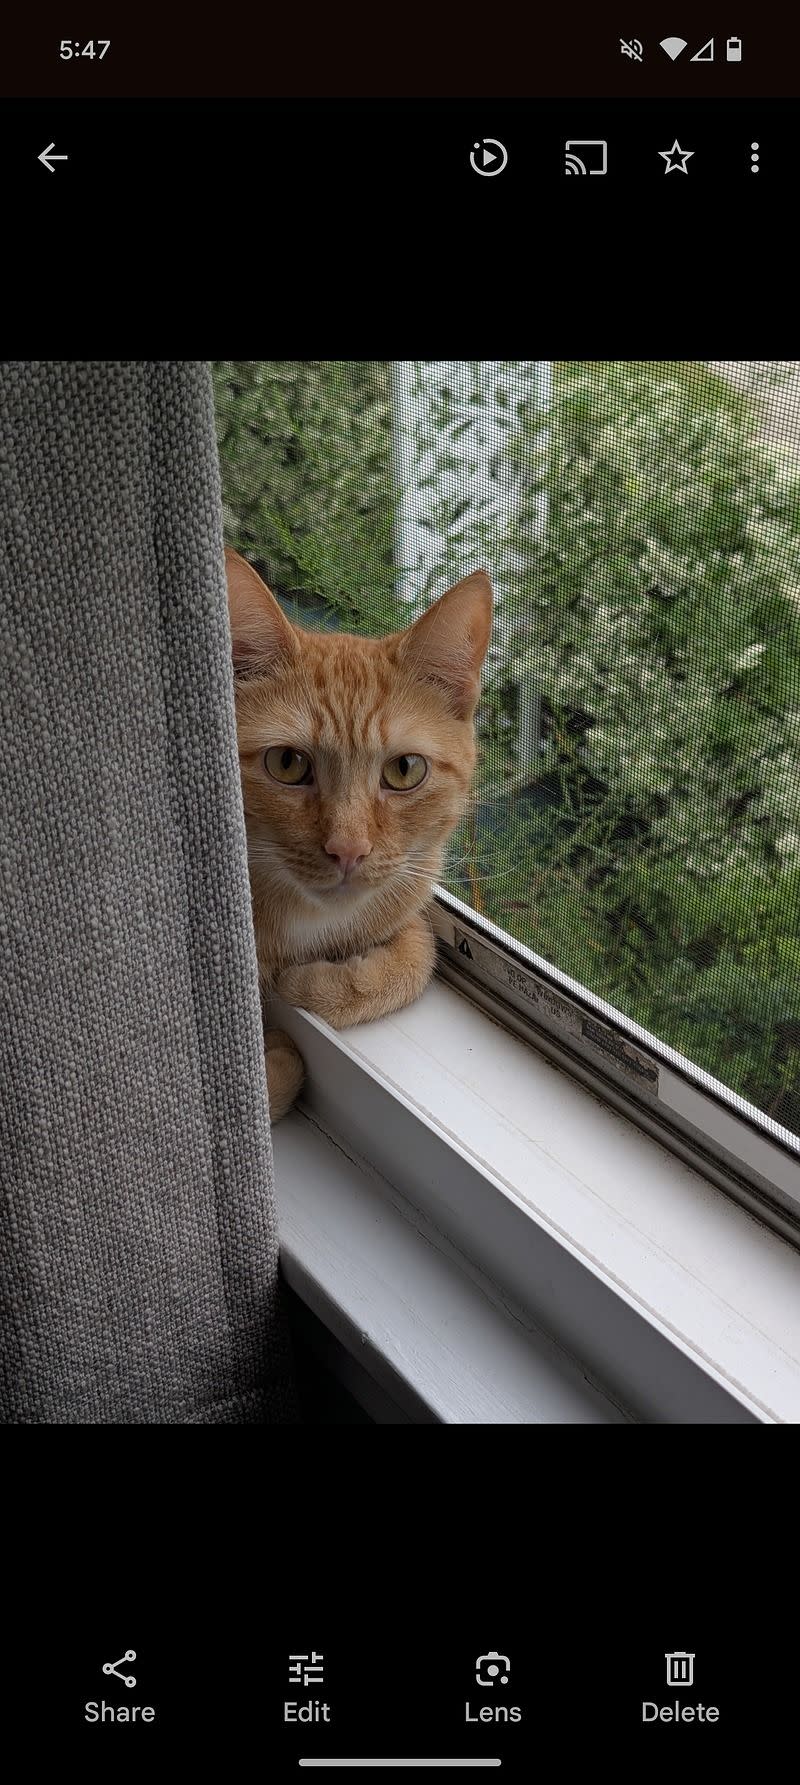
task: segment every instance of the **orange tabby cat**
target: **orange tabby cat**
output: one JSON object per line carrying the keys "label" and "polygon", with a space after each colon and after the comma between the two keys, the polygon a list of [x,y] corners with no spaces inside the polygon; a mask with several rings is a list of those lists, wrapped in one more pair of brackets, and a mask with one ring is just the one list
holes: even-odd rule
{"label": "orange tabby cat", "polygon": [[[339,1027],[360,1024],[402,1008],[420,996],[434,971],[435,945],[427,910],[446,842],[463,811],[475,762],[473,718],[491,628],[492,590],[485,571],[475,572],[449,590],[413,626],[380,639],[306,631],[292,624],[252,567],[233,551],[225,551],[236,689],[236,716],[257,952],[263,988]],[[266,1066],[272,1121],[286,1113],[301,1087],[304,1066],[294,1044],[282,1030],[266,1031]]]}

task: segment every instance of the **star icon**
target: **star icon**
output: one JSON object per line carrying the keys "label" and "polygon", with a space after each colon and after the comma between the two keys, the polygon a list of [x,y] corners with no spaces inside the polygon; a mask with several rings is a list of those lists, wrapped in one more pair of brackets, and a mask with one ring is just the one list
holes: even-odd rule
{"label": "star icon", "polygon": [[678,170],[687,175],[688,171],[686,163],[693,156],[694,151],[682,150],[676,138],[672,148],[666,151],[659,151],[659,156],[665,160],[665,173]]}

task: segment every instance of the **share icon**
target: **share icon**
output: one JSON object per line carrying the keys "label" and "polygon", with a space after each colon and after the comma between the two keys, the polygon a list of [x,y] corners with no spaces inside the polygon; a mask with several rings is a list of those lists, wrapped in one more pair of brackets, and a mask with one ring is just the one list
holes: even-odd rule
{"label": "share icon", "polygon": [[117,1662],[104,1664],[102,1670],[105,1675],[113,1675],[129,1688],[133,1688],[136,1684],[136,1678],[131,1675],[126,1676],[117,1672],[119,1666],[124,1662],[130,1662],[136,1659],[135,1651],[128,1650]]}

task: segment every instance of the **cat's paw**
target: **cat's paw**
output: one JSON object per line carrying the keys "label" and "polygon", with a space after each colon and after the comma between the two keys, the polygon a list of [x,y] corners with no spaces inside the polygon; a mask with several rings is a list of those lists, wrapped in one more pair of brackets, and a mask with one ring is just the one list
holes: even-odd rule
{"label": "cat's paw", "polygon": [[270,1116],[273,1124],[285,1115],[294,1102],[302,1086],[305,1071],[303,1061],[293,1041],[283,1030],[272,1029],[267,1031],[265,1038],[265,1058]]}
{"label": "cat's paw", "polygon": [[275,985],[276,993],[292,1006],[312,1012],[337,1029],[344,1028],[363,1020],[362,1011],[363,1002],[353,982],[352,967],[347,964],[322,961],[289,966],[281,972]]}

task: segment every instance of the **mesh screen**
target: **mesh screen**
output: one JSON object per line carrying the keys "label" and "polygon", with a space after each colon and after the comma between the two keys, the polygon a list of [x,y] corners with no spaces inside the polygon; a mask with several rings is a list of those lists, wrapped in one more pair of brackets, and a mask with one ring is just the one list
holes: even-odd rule
{"label": "mesh screen", "polygon": [[293,620],[373,634],[407,624],[455,580],[480,565],[491,572],[498,602],[478,719],[479,764],[469,811],[450,848],[443,884],[482,914],[796,1134],[800,1122],[800,362],[215,362],[226,539],[254,563]]}

